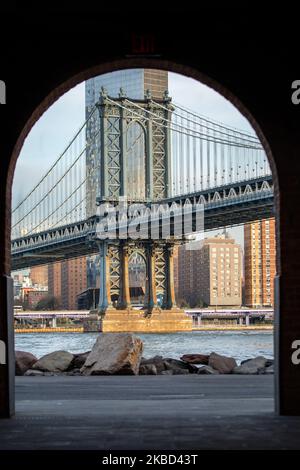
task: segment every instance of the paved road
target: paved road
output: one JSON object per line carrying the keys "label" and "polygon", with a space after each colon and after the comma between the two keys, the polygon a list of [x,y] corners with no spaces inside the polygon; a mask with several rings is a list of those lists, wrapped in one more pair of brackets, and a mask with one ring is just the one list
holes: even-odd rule
{"label": "paved road", "polygon": [[189,375],[191,376],[55,377],[17,377],[16,384],[17,416],[13,419],[0,421],[0,449],[127,449],[157,450],[162,449],[267,449],[300,448],[300,418],[275,417],[273,398],[273,376],[209,376]]}

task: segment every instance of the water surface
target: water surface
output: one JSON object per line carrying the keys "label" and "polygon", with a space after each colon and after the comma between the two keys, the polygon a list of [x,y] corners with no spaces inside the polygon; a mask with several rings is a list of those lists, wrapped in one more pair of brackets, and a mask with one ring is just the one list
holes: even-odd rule
{"label": "water surface", "polygon": [[[273,335],[272,331],[194,331],[192,332],[173,333],[167,334],[137,334],[144,341],[144,357],[151,357],[155,355],[160,355],[167,357],[179,358],[182,354],[197,353],[208,354],[213,351],[222,354],[233,357],[238,361],[261,355],[269,358],[273,358]],[[26,334],[15,334],[15,345],[16,349],[30,352],[38,357],[56,350],[65,350],[75,353],[87,351],[91,349],[97,338],[98,333],[24,333]]]}

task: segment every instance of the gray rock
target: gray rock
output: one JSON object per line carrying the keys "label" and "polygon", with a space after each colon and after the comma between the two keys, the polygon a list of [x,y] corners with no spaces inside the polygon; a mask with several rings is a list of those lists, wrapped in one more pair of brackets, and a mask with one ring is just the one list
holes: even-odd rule
{"label": "gray rock", "polygon": [[268,367],[274,365],[274,359],[266,359],[266,362],[265,367]]}
{"label": "gray rock", "polygon": [[230,374],[237,365],[237,364],[234,358],[220,355],[216,353],[212,352],[209,357],[209,360],[208,365],[222,374]]}
{"label": "gray rock", "polygon": [[36,370],[40,370],[46,372],[63,372],[67,370],[73,360],[74,356],[70,353],[66,351],[56,351],[46,355],[41,358],[33,365],[32,369]]}
{"label": "gray rock", "polygon": [[32,366],[39,360],[34,355],[28,352],[22,351],[15,351],[15,375],[20,376],[24,375],[26,371],[32,368]]}
{"label": "gray rock", "polygon": [[142,375],[157,375],[157,370],[155,364],[143,364],[145,365],[140,365],[139,370],[139,374]]}
{"label": "gray rock", "polygon": [[198,372],[196,373],[200,374],[213,375],[220,374],[219,371],[216,370],[209,366],[205,365],[198,368]]}
{"label": "gray rock", "polygon": [[[257,357],[264,358],[266,362],[265,363],[265,367],[268,367],[274,364],[274,359],[269,359],[263,357],[263,356],[259,356]],[[245,364],[246,363],[255,359],[257,358],[250,358],[242,361],[241,360],[241,365]]]}
{"label": "gray rock", "polygon": [[101,333],[98,337],[96,342],[93,347],[91,352],[88,356],[85,363],[81,369],[81,373],[84,375],[110,375],[114,374],[121,375],[138,375],[143,348],[143,342],[137,337],[130,333]]}
{"label": "gray rock", "polygon": [[245,364],[253,359],[254,358],[248,358],[250,359],[246,359],[242,361],[241,361],[240,365],[241,365]]}
{"label": "gray rock", "polygon": [[76,369],[80,369],[84,364],[87,358],[91,351],[87,351],[87,352],[73,354],[74,357],[69,367],[69,370]]}
{"label": "gray rock", "polygon": [[156,368],[158,374],[165,370],[164,358],[162,356],[158,356],[158,355],[148,359],[142,358],[140,365],[143,365],[154,364]]}
{"label": "gray rock", "polygon": [[258,356],[258,357],[249,360],[243,361],[240,366],[235,367],[233,371],[234,374],[259,374],[261,369],[264,369],[267,362],[266,358],[262,356]]}
{"label": "gray rock", "polygon": [[43,372],[39,370],[28,369],[25,373],[24,376],[44,376],[44,372]]}
{"label": "gray rock", "polygon": [[163,371],[158,374],[160,375],[173,375],[174,371],[172,370],[163,370]]}
{"label": "gray rock", "polygon": [[269,365],[271,366],[266,367],[264,373],[267,374],[274,374],[274,365]]}

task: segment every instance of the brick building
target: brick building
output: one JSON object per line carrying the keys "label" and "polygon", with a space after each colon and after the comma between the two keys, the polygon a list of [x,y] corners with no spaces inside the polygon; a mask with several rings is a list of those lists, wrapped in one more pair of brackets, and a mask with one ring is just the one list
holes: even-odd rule
{"label": "brick building", "polygon": [[61,262],[54,262],[56,263],[49,264],[48,267],[48,289],[49,295],[54,296],[57,300],[59,305],[61,305]]}
{"label": "brick building", "polygon": [[47,287],[48,285],[48,265],[42,265],[40,266],[35,266],[31,267],[30,272],[30,276],[32,284]]}
{"label": "brick building", "polygon": [[164,93],[168,88],[168,73],[167,71],[151,69],[144,69],[144,89],[145,91],[149,89],[151,91],[153,98],[162,99]]}
{"label": "brick building", "polygon": [[81,292],[87,288],[87,269],[86,256],[67,260],[62,262],[61,277],[61,304],[63,309],[77,309],[77,295]]}
{"label": "brick building", "polygon": [[234,239],[228,238],[227,234],[217,236],[200,241],[192,242],[179,248],[178,265],[178,299],[184,299],[192,306],[198,306],[202,302],[209,306],[240,306],[242,302],[241,281],[241,268],[242,264],[241,255],[241,246],[235,243]]}
{"label": "brick building", "polygon": [[57,298],[61,308],[66,310],[73,309],[77,309],[77,296],[87,288],[87,267],[86,256],[76,258],[67,260],[49,265],[49,294]]}
{"label": "brick building", "polygon": [[245,279],[245,304],[252,307],[269,306],[274,306],[274,279],[276,272],[276,251],[275,228],[275,219],[263,220],[244,225]]}
{"label": "brick building", "polygon": [[48,291],[46,290],[41,290],[35,289],[31,287],[26,287],[22,289],[22,295],[23,301],[25,308],[30,310],[35,308],[39,302],[41,300],[47,297],[48,295]]}

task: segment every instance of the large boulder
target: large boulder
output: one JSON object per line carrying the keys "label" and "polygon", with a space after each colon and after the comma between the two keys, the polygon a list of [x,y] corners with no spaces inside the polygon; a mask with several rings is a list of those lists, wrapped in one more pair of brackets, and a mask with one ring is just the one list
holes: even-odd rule
{"label": "large boulder", "polygon": [[265,357],[261,356],[258,356],[258,357],[244,361],[242,362],[240,366],[235,367],[233,371],[234,374],[248,375],[253,374],[258,374],[264,371],[264,369],[268,363],[268,361]]}
{"label": "large boulder", "polygon": [[212,352],[209,357],[209,360],[208,365],[222,374],[230,374],[237,365],[237,364],[234,358],[220,355],[216,353]]}
{"label": "large boulder", "polygon": [[201,364],[208,365],[209,359],[209,355],[197,354],[186,354],[180,357],[181,360],[186,362],[190,364]]}
{"label": "large boulder", "polygon": [[28,352],[20,351],[15,351],[15,375],[20,376],[24,375],[27,370],[31,369],[32,366],[38,361],[37,357],[32,354]]}
{"label": "large boulder", "polygon": [[73,354],[66,351],[56,351],[46,355],[42,357],[33,365],[32,369],[47,372],[63,372],[67,370],[72,362],[74,358]]}
{"label": "large boulder", "polygon": [[91,352],[88,356],[85,363],[81,369],[81,373],[84,375],[110,375],[114,374],[121,375],[136,375],[139,373],[139,369],[143,348],[143,342],[137,337],[130,333],[101,333],[98,337],[96,342],[93,347]]}

